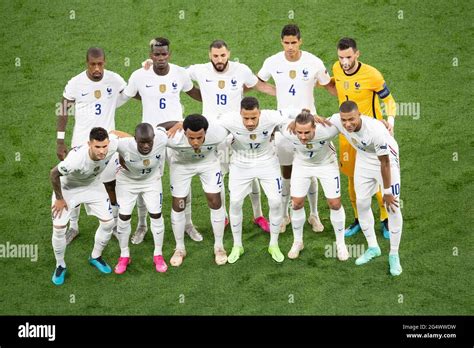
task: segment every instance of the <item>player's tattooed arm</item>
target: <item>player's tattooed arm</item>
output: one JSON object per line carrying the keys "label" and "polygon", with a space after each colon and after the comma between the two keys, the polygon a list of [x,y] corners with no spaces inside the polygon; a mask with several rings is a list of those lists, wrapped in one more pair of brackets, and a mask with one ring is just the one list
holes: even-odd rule
{"label": "player's tattooed arm", "polygon": [[58,159],[61,161],[66,157],[68,150],[64,140],[64,132],[65,132],[68,120],[68,110],[74,105],[74,101],[67,99],[63,97],[61,104],[57,121],[57,132],[63,133],[62,139],[58,138],[57,143],[56,150]]}
{"label": "player's tattooed arm", "polygon": [[61,174],[56,165],[50,172],[50,179],[52,184],[56,199],[54,203],[51,208],[52,212],[53,218],[57,217],[61,217],[63,209],[68,209],[67,204],[63,197],[62,192],[61,186],[60,179]]}
{"label": "player's tattooed arm", "polygon": [[195,86],[192,86],[194,87],[190,90],[186,92],[190,97],[198,101],[202,102],[202,98],[200,89]]}
{"label": "player's tattooed arm", "polygon": [[395,209],[399,207],[397,198],[392,195],[391,188],[391,179],[390,162],[389,155],[377,156],[381,163],[381,173],[383,181],[384,193],[383,198],[386,208],[389,212],[395,212]]}

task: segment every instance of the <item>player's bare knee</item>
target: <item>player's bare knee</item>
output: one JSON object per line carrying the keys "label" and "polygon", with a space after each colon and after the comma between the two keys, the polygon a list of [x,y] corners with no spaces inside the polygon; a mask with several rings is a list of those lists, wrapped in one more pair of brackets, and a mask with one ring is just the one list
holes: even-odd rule
{"label": "player's bare knee", "polygon": [[281,166],[281,173],[283,178],[286,179],[291,179],[292,167],[293,166]]}
{"label": "player's bare knee", "polygon": [[303,198],[297,197],[292,197],[292,209],[295,210],[299,210],[303,208],[304,206],[304,196]]}
{"label": "player's bare knee", "polygon": [[127,221],[131,219],[131,215],[127,215],[119,214],[119,218],[123,221]]}
{"label": "player's bare knee", "polygon": [[153,219],[157,219],[161,218],[161,215],[163,214],[159,213],[149,213],[150,218]]}
{"label": "player's bare knee", "polygon": [[184,211],[184,210],[186,206],[186,197],[183,198],[173,197],[172,205],[172,209],[176,212],[179,212]]}
{"label": "player's bare knee", "polygon": [[210,208],[214,210],[221,208],[222,204],[220,193],[215,193],[217,194],[207,194],[208,205],[209,207]]}
{"label": "player's bare knee", "polygon": [[327,199],[327,202],[330,209],[335,210],[339,210],[341,207],[341,202],[340,198],[335,198],[337,199]]}

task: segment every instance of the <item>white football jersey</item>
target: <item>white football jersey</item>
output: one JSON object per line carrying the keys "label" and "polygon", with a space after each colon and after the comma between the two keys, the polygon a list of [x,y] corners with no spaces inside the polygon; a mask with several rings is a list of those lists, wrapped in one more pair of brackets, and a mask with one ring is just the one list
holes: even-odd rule
{"label": "white football jersey", "polygon": [[96,82],[89,79],[85,71],[69,80],[63,93],[63,97],[67,99],[75,102],[75,119],[71,147],[77,146],[87,142],[89,139],[89,134],[92,128],[97,127],[102,127],[108,131],[115,129],[115,113],[118,96],[125,87],[127,83],[120,75],[108,70],[104,70],[103,78]]}
{"label": "white football jersey", "polygon": [[57,167],[62,176],[60,177],[63,189],[69,189],[88,186],[95,182],[100,183],[100,175],[104,170],[114,154],[117,150],[118,144],[118,140],[116,136],[110,135],[110,141],[107,154],[104,160],[94,161],[90,158],[89,151],[89,146],[86,144],[80,145],[71,149],[64,160],[59,163]]}
{"label": "white football jersey", "polygon": [[316,113],[316,109],[313,90],[317,82],[321,85],[327,85],[330,81],[330,77],[321,59],[305,51],[301,51],[301,56],[299,61],[291,62],[286,59],[283,51],[266,59],[262,67],[258,73],[258,77],[264,81],[268,81],[272,77],[275,83],[277,94],[277,109],[295,108],[300,110],[304,108],[309,109],[312,113]]}
{"label": "white football jersey", "polygon": [[373,170],[380,170],[380,161],[377,156],[389,155],[390,164],[399,167],[398,144],[383,124],[383,123],[372,117],[361,115],[362,125],[360,130],[356,132],[348,132],[342,125],[340,114],[338,113],[331,116],[329,120],[357,151],[356,167]]}
{"label": "white football jersey", "polygon": [[325,127],[317,124],[314,138],[306,144],[302,144],[297,135],[290,133],[287,129],[288,124],[293,120],[287,122],[281,126],[281,132],[287,139],[291,141],[295,149],[295,158],[294,163],[298,163],[306,165],[318,166],[325,165],[337,162],[337,154],[334,145],[330,139],[338,133],[336,131],[333,136],[328,136],[318,131]]}
{"label": "white football jersey", "polygon": [[137,143],[134,137],[119,138],[119,141],[117,150],[124,160],[127,169],[122,167],[116,177],[123,181],[136,182],[136,181],[145,182],[156,181],[161,175],[160,167],[164,159],[164,152],[168,139],[168,137],[165,129],[158,126],[155,130],[155,135],[152,149],[148,154],[144,155],[139,152],[137,148]]}
{"label": "white football jersey", "polygon": [[214,68],[211,62],[204,64],[200,64],[192,65],[187,69],[192,80],[197,82],[201,91],[202,99],[202,112],[205,117],[211,120],[221,117],[224,113],[233,112],[239,112],[240,108],[240,103],[243,97],[244,86],[251,88],[257,84],[258,80],[247,65],[236,62],[229,61],[226,72],[217,72]]}
{"label": "white football jersey", "polygon": [[262,110],[256,130],[250,131],[244,126],[240,113],[229,113],[225,115],[219,120],[220,124],[228,130],[232,134],[233,138],[231,145],[232,150],[231,163],[241,167],[249,168],[259,165],[267,161],[271,162],[278,161],[273,144],[270,142],[273,131],[283,123],[287,121],[282,112],[273,110]]}
{"label": "white football jersey", "polygon": [[170,69],[167,75],[161,76],[156,74],[152,68],[146,70],[142,68],[133,72],[123,93],[129,97],[133,97],[138,93],[140,94],[142,103],[142,122],[150,123],[154,128],[158,124],[170,121],[183,121],[183,109],[180,98],[180,93],[189,91],[193,88],[193,84],[185,68],[170,63]]}
{"label": "white football jersey", "polygon": [[187,138],[184,133],[184,130],[177,132],[173,138],[169,139],[167,145],[170,149],[169,156],[171,164],[182,164],[191,166],[207,164],[218,160],[217,153],[217,146],[224,141],[228,134],[227,130],[219,125],[214,123],[210,123],[205,138],[203,145],[196,152],[191,146]]}

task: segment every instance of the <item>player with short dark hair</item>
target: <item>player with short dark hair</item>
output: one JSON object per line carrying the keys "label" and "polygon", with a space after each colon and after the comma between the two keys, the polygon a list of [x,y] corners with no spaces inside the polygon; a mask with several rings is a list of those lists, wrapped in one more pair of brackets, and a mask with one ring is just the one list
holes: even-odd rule
{"label": "player with short dark hair", "polygon": [[[149,56],[153,63],[152,69],[141,68],[133,72],[129,79],[128,84],[123,93],[126,98],[137,97],[141,99],[142,105],[142,122],[147,122],[154,126],[157,124],[169,121],[181,121],[183,118],[183,109],[181,101],[181,92],[185,93],[195,100],[201,101],[201,95],[199,89],[194,86],[187,72],[184,68],[169,62],[172,54],[170,47],[170,40],[163,37],[158,37],[151,40],[149,44]],[[140,197],[137,202],[139,222],[136,230],[132,238],[132,243],[137,244],[142,242],[147,231],[146,212],[144,208],[144,203]],[[189,204],[186,213],[186,231],[193,240],[201,241],[202,237],[193,225],[191,218],[191,204]],[[191,195],[187,200],[191,203]]]}
{"label": "player with short dark hair", "polygon": [[[350,100],[355,102],[362,114],[370,116],[378,119],[383,119],[382,109],[380,103],[381,99],[385,105],[388,123],[389,123],[389,131],[393,136],[394,119],[396,112],[396,105],[391,93],[381,73],[375,68],[359,61],[360,52],[357,47],[356,41],[353,38],[345,37],[340,39],[337,45],[338,60],[334,63],[333,68],[334,80],[331,84],[335,90],[333,94],[337,95],[340,106],[344,102]],[[354,211],[355,219],[353,223],[346,229],[345,236],[351,236],[359,232],[361,229],[358,219],[358,214],[354,182],[354,174],[356,151],[343,135],[339,135],[339,159],[341,172],[348,177],[349,196]],[[377,199],[380,211],[380,218],[383,234],[386,239],[390,238],[388,222],[388,215],[383,202],[382,194],[380,191],[375,194]]]}
{"label": "player with short dark hair", "polygon": [[[215,240],[214,247],[215,261],[218,266],[227,263],[227,256],[223,243],[225,212],[222,205],[220,192],[223,187],[222,173],[217,155],[217,147],[227,136],[226,130],[221,126],[214,124],[210,125],[205,117],[199,114],[193,114],[186,117],[180,126],[181,130],[175,133],[168,141],[167,145],[169,149],[170,182],[172,197],[171,225],[176,242],[176,249],[170,261],[171,265],[177,267],[181,265],[186,255],[184,240],[185,226],[185,208],[188,203],[187,198],[191,188],[191,181],[194,176],[199,176],[207,199],[210,210],[210,217]],[[168,122],[167,126],[160,124],[168,129],[175,126],[177,122]]]}
{"label": "player with short dark hair", "polygon": [[[65,133],[69,114],[74,110],[74,125],[71,143],[71,148],[84,144],[88,141],[90,130],[94,127],[99,126],[109,131],[115,129],[115,110],[119,105],[121,92],[127,84],[120,75],[105,69],[106,63],[104,49],[99,47],[90,47],[86,53],[86,61],[87,69],[69,80],[65,88],[57,122],[57,143],[56,152],[59,160],[64,160],[68,152],[65,142]],[[102,179],[110,199],[114,215],[117,215],[118,208],[116,204],[115,189],[115,174],[118,164],[118,157],[116,156],[109,163],[106,170],[102,172]],[[78,235],[79,231],[78,223],[80,210],[80,205],[76,207],[70,207],[71,211],[69,227],[66,233],[66,239],[68,244]]]}
{"label": "player with short dark hair", "polygon": [[101,256],[112,234],[112,230],[115,225],[108,195],[101,181],[101,174],[106,168],[116,151],[119,142],[116,138],[110,139],[106,130],[100,127],[94,127],[89,134],[88,146],[82,145],[73,148],[68,154],[65,159],[52,169],[50,173],[50,179],[54,190],[52,198],[52,210],[53,228],[52,243],[56,261],[56,268],[52,277],[52,282],[56,285],[63,285],[66,273],[65,253],[66,247],[66,229],[71,213],[72,208],[80,204],[85,204],[87,215],[96,215],[99,220],[99,227],[96,232],[94,247],[88,262],[103,273],[111,273],[111,269]]}
{"label": "player with short dark hair", "polygon": [[[299,110],[306,108],[316,115],[316,108],[313,91],[319,85],[329,88],[330,77],[321,59],[310,53],[300,49],[302,41],[299,27],[295,24],[288,24],[282,29],[281,36],[282,51],[266,59],[258,74],[259,80],[266,81],[273,77],[276,89],[277,108],[281,110],[291,108]],[[290,184],[294,149],[290,141],[277,132],[275,136],[275,143],[283,177],[283,192],[282,196],[283,216],[281,232],[285,231],[290,219],[288,210],[290,198]],[[308,221],[312,226],[313,231],[322,232],[324,228],[319,218],[317,207],[318,185],[313,181],[308,192],[308,197],[311,212]]]}

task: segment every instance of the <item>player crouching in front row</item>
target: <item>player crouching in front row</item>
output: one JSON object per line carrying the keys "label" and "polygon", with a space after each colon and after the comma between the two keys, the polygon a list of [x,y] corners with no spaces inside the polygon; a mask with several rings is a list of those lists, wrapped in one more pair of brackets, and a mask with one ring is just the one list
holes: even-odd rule
{"label": "player crouching in front row", "polygon": [[52,282],[56,285],[63,285],[66,273],[66,264],[64,259],[66,247],[66,229],[72,209],[80,204],[85,204],[87,214],[96,216],[99,220],[99,226],[96,232],[94,247],[89,260],[90,264],[96,267],[101,273],[111,273],[111,268],[102,258],[102,252],[111,238],[114,225],[112,210],[109,198],[104,186],[100,181],[100,175],[106,167],[117,149],[118,141],[115,137],[109,140],[108,132],[100,127],[95,127],[90,131],[88,146],[83,145],[73,148],[68,154],[65,159],[51,170],[50,177],[54,192],[52,198],[52,210],[53,228],[52,243],[56,260],[56,268],[52,277]]}

